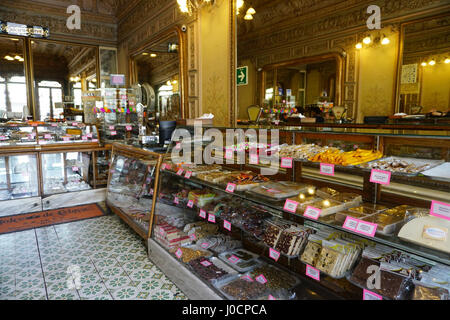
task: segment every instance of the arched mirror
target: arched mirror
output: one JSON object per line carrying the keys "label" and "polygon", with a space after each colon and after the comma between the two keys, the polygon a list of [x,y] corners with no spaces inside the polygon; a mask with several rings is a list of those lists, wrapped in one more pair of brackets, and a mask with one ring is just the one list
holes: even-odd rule
{"label": "arched mirror", "polygon": [[185,100],[184,96],[185,74],[183,64],[183,56],[184,44],[182,34],[178,27],[161,35],[156,39],[151,40],[145,45],[133,51],[130,57],[130,83],[137,93],[137,99],[144,107],[145,122],[148,132],[156,132],[156,128],[160,121],[174,121],[183,118],[185,108],[183,104]]}

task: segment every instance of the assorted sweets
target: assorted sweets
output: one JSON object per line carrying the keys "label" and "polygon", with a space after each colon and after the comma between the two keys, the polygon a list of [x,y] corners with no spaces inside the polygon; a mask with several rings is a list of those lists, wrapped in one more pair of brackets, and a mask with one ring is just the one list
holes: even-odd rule
{"label": "assorted sweets", "polygon": [[313,162],[317,162],[333,164],[345,166],[356,165],[360,164],[381,158],[383,156],[382,152],[378,151],[359,149],[352,151],[345,152],[336,148],[330,148],[323,152],[319,153],[312,157],[307,159]]}

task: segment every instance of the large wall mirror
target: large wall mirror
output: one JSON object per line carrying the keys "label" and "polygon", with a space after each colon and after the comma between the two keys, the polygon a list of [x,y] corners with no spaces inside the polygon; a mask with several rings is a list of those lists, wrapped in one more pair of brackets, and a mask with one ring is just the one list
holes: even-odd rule
{"label": "large wall mirror", "polygon": [[184,108],[183,107],[183,85],[185,82],[182,61],[183,44],[182,37],[178,29],[174,29],[160,36],[159,39],[153,40],[148,44],[134,51],[131,56],[130,65],[131,69],[130,75],[131,83],[136,90],[139,91],[138,100],[144,105],[145,115],[145,122],[149,129],[153,130],[159,121],[175,121],[183,117]]}
{"label": "large wall mirror", "polygon": [[[342,102],[344,59],[341,52],[323,50],[322,53],[304,52],[304,44],[299,44],[289,38],[284,42],[277,38],[277,32],[287,23],[293,24],[298,23],[298,17],[291,17],[286,21],[284,10],[275,10],[276,6],[273,2],[265,0],[244,1],[237,17],[237,65],[238,69],[237,90],[237,122],[256,121],[264,122],[283,120],[298,119],[299,114],[312,117],[316,116],[326,118],[333,113],[328,112],[334,106],[340,106]],[[243,73],[241,78],[247,80],[240,83],[239,74]]]}
{"label": "large wall mirror", "polygon": [[397,112],[412,114],[424,114],[432,112],[437,116],[441,112],[445,112],[450,110],[450,17],[446,15],[409,22],[402,25],[402,40],[401,57],[399,65],[399,76],[397,89],[398,93],[397,104]]}
{"label": "large wall mirror", "polygon": [[87,91],[96,89],[99,77],[98,72],[98,47],[72,44],[47,40],[36,39],[31,41],[32,58],[33,64],[35,119],[42,121],[53,119],[60,119],[71,117],[75,120],[83,121],[83,114],[82,94]]}
{"label": "large wall mirror", "polygon": [[8,119],[27,119],[27,116],[31,115],[31,106],[28,105],[27,96],[27,85],[25,67],[25,44],[23,39],[19,38],[0,36],[0,121],[5,121]]}

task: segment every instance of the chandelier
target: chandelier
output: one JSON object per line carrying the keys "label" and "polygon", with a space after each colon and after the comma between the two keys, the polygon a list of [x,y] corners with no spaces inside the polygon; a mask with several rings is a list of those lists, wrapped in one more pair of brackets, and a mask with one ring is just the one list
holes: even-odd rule
{"label": "chandelier", "polygon": [[215,0],[177,0],[178,5],[181,12],[183,13],[187,13],[190,15],[195,11],[201,8],[206,5],[213,5]]}

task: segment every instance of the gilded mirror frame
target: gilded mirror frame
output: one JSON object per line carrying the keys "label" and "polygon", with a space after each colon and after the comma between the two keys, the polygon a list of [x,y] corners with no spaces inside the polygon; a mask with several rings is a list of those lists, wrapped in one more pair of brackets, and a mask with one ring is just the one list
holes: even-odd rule
{"label": "gilded mirror frame", "polygon": [[264,101],[264,95],[266,88],[266,75],[268,71],[271,71],[281,67],[291,66],[299,64],[303,64],[314,63],[331,60],[336,60],[336,86],[335,91],[336,97],[335,106],[343,106],[343,98],[342,89],[344,85],[344,81],[345,59],[340,53],[336,52],[327,53],[313,56],[304,57],[296,59],[284,61],[266,65],[262,67],[262,72],[260,72],[259,79],[262,89],[259,97],[261,102]]}
{"label": "gilded mirror frame", "polygon": [[179,42],[179,61],[180,87],[181,93],[180,97],[181,101],[181,114],[182,118],[187,118],[189,113],[187,103],[188,103],[187,80],[187,69],[186,56],[187,58],[186,37],[185,32],[182,31],[180,27],[176,26],[165,31],[150,39],[140,46],[131,50],[130,51],[128,56],[129,66],[128,64],[129,80],[129,86],[138,83],[138,77],[136,65],[134,58],[143,52],[154,44],[158,43],[172,36],[175,31]]}
{"label": "gilded mirror frame", "polygon": [[395,96],[394,113],[398,113],[400,106],[400,94],[401,82],[403,59],[405,34],[405,28],[409,25],[439,18],[448,17],[449,13],[447,10],[447,12],[440,14],[425,17],[401,23],[400,26],[399,44],[398,53],[397,65],[396,74],[395,89],[394,87]]}

